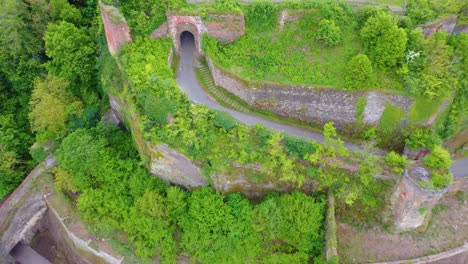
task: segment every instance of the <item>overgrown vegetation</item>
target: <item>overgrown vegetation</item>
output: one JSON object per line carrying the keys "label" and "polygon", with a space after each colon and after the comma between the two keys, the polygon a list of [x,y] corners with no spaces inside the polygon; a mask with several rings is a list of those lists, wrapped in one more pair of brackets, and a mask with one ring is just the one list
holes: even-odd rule
{"label": "overgrown vegetation", "polygon": [[[201,164],[207,176],[212,173],[233,173],[240,166],[248,167],[249,164],[262,164],[261,168],[253,174],[261,176],[262,180],[273,179],[301,186],[305,178],[314,178],[316,174],[313,165],[303,161],[318,148],[325,149],[324,155],[331,155],[330,150],[338,148],[343,149],[343,142],[338,139],[332,124],[327,124],[327,134],[330,146],[321,146],[316,143],[304,143],[300,140],[294,140],[279,133],[270,131],[260,126],[249,128],[243,125],[226,125],[220,122],[220,117],[202,105],[191,105],[187,99],[175,85],[171,71],[166,62],[170,44],[169,40],[149,40],[137,39],[134,43],[126,46],[121,59],[132,86],[121,94],[126,94],[125,101],[133,103],[132,108],[137,112],[139,127],[143,128],[146,139],[156,144],[162,142],[168,143],[170,147],[177,149]],[[154,105],[145,103],[149,100],[158,102],[165,99],[173,110],[166,112],[161,116],[172,116],[172,123],[161,123],[150,114]],[[360,178],[353,177],[356,181],[338,184],[342,189],[338,190],[336,196],[340,199],[345,197],[350,204],[358,197],[357,193],[347,194],[353,192],[359,192],[359,186],[362,182]],[[348,157],[341,150],[328,158]],[[337,177],[347,177],[348,172],[339,173],[341,169],[337,168]],[[328,180],[335,177],[323,177],[323,181]],[[330,188],[335,189],[335,185],[330,183]],[[156,55],[148,56],[149,52]],[[372,178],[372,172],[367,176]],[[339,195],[346,191],[346,195]]]}
{"label": "overgrown vegetation", "polygon": [[130,135],[106,124],[101,123],[95,128],[77,130],[64,139],[57,153],[60,166],[56,173],[56,185],[63,190],[79,194],[76,204],[83,218],[95,225],[108,225],[126,232],[138,256],[145,258],[157,256],[163,263],[175,263],[177,255],[181,253],[200,263],[277,262],[292,261],[296,263],[307,263],[310,258],[319,256],[322,252],[324,236],[323,223],[326,202],[323,196],[313,198],[297,191],[290,194],[279,195],[275,194],[269,196],[259,204],[254,206],[249,201],[238,194],[221,195],[216,193],[209,187],[202,188],[191,193],[184,191],[177,187],[170,187],[161,182],[158,178],[150,175],[141,166]]}
{"label": "overgrown vegetation", "polygon": [[[95,66],[98,47],[98,26],[96,18],[96,1],[71,4],[64,0],[40,1],[28,1],[22,2],[7,0],[0,3],[0,20],[3,29],[0,34],[0,200],[16,187],[28,171],[37,163],[32,160],[29,150],[35,139],[41,143],[64,136],[67,131],[94,124],[101,106],[98,97],[99,85],[96,81]],[[31,152],[39,160],[43,159],[36,149]]]}

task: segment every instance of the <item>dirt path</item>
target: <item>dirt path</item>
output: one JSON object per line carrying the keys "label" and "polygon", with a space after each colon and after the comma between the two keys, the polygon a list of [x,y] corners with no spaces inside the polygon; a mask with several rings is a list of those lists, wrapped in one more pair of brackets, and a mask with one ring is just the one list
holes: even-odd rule
{"label": "dirt path", "polygon": [[[407,259],[430,255],[461,246],[468,241],[468,207],[466,201],[462,201],[454,197],[448,197],[441,200],[442,205],[448,206],[448,209],[439,213],[434,215],[429,225],[428,229],[425,233],[409,232],[398,234],[388,233],[379,226],[371,230],[360,230],[347,224],[339,222],[337,234],[338,238],[338,252],[341,258],[342,263],[361,263],[402,260]],[[450,259],[450,261],[445,259],[443,263],[467,263],[465,262],[456,262],[466,259],[465,255],[461,254]]]}

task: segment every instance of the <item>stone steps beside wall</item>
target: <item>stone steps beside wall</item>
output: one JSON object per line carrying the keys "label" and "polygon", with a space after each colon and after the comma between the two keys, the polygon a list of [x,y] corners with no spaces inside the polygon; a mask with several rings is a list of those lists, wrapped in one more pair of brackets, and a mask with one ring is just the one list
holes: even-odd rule
{"label": "stone steps beside wall", "polygon": [[233,100],[224,94],[221,90],[222,88],[219,87],[215,84],[210,71],[208,67],[203,65],[199,67],[199,69],[202,75],[206,85],[205,89],[206,88],[210,94],[211,94],[215,97],[214,99],[225,104],[239,112],[249,112],[249,110],[248,109],[237,102]]}

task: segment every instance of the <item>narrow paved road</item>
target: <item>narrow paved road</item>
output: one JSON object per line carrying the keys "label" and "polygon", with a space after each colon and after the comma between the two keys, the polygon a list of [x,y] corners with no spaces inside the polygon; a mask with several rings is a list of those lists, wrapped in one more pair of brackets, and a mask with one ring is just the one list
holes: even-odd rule
{"label": "narrow paved road", "polygon": [[[193,61],[193,56],[195,49],[193,37],[194,36],[182,34],[181,40],[182,44],[180,60],[177,75],[177,82],[183,91],[183,92],[187,94],[192,102],[205,105],[212,109],[221,110],[230,113],[234,118],[247,125],[252,126],[257,124],[261,124],[268,128],[295,136],[320,142],[324,139],[321,133],[290,125],[284,124],[266,119],[262,117],[252,114],[241,113],[221,105],[209,97],[200,86],[195,75]],[[359,149],[358,145],[353,143],[345,142],[345,145],[350,151]]]}
{"label": "narrow paved road", "polygon": [[[195,75],[193,61],[193,55],[195,51],[195,47],[193,35],[189,34],[182,34],[181,39],[181,54],[177,74],[177,82],[184,93],[186,93],[191,101],[199,104],[203,104],[213,109],[220,110],[230,113],[234,118],[247,125],[252,126],[256,124],[261,124],[266,127],[277,131],[286,133],[290,135],[320,142],[324,139],[322,134],[318,132],[287,124],[277,122],[252,114],[241,113],[229,108],[224,107],[209,97],[200,86]],[[466,158],[460,160],[454,161],[451,170],[454,176],[459,178],[468,176],[468,159]],[[344,141],[344,145],[351,151],[355,151],[361,149],[362,147],[354,143]],[[384,154],[386,153],[379,150],[377,154]]]}

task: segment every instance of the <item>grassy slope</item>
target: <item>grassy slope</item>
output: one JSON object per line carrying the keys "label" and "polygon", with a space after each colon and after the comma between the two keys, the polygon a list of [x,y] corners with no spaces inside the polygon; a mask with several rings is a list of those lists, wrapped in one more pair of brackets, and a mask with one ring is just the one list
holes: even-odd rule
{"label": "grassy slope", "polygon": [[[346,67],[348,61],[361,51],[358,30],[351,25],[342,25],[342,42],[334,47],[325,46],[323,42],[314,39],[314,35],[321,17],[318,11],[306,13],[302,18],[295,22],[285,24],[283,30],[279,30],[278,26],[259,32],[249,27],[247,20],[246,35],[239,40],[231,44],[222,46],[221,51],[217,53],[215,60],[234,74],[242,76],[247,79],[283,83],[313,85],[325,87],[344,87]],[[403,90],[401,84],[389,73],[377,71],[378,87],[364,87],[367,88],[376,88],[388,90]]]}

